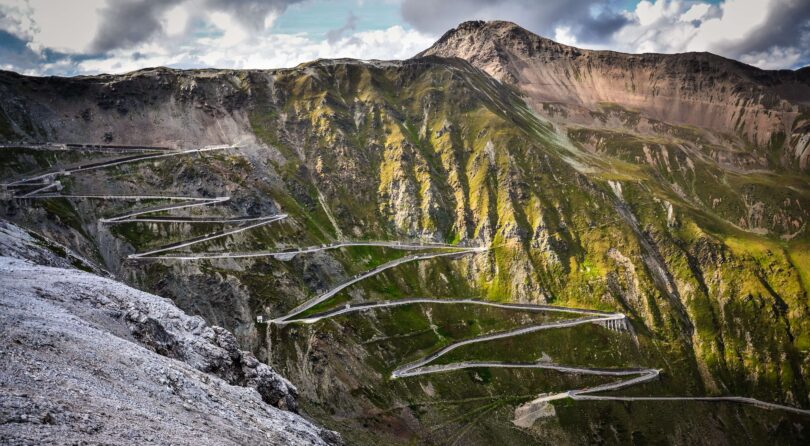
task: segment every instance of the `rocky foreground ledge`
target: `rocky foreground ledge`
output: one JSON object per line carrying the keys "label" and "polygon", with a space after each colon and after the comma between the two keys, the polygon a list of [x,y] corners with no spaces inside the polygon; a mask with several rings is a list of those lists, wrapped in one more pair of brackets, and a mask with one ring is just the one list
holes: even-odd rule
{"label": "rocky foreground ledge", "polygon": [[6,222],[0,222],[0,403],[0,444],[29,444],[66,443],[212,445],[239,444],[340,444],[339,434],[318,427],[296,413],[296,388],[271,368],[259,362],[251,353],[240,350],[233,334],[219,327],[207,325],[200,317],[187,316],[170,301],[98,275],[65,266],[65,251]]}

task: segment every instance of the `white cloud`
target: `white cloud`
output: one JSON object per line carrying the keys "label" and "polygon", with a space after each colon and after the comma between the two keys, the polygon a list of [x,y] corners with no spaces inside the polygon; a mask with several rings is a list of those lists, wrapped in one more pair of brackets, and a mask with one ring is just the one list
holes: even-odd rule
{"label": "white cloud", "polygon": [[711,5],[704,3],[698,3],[693,5],[683,14],[679,17],[679,21],[685,22],[689,22],[703,19],[711,9]]}
{"label": "white cloud", "polygon": [[[84,0],[77,2],[40,0],[2,0],[0,7],[4,17],[3,29],[28,42],[28,47],[37,52],[47,49],[68,53],[80,53],[88,50],[90,45],[96,34],[100,21],[99,10],[104,4],[105,0]],[[8,28],[5,22],[9,22]]]}
{"label": "white cloud", "polygon": [[167,11],[164,17],[163,22],[164,29],[167,35],[172,36],[177,36],[183,33],[187,29],[189,18],[189,14],[185,6],[181,4],[174,7]]}
{"label": "white cloud", "polygon": [[575,35],[572,31],[570,27],[566,26],[559,26],[555,28],[553,40],[567,45],[576,46],[579,44]]}
{"label": "white cloud", "polygon": [[701,2],[695,3],[676,0],[645,0],[638,3],[635,9],[624,14],[631,21],[613,35],[613,48],[621,51],[636,52],[657,52],[668,53],[694,51],[707,51],[733,58],[764,68],[786,68],[801,62],[802,58],[807,56],[800,46],[801,35],[796,35],[793,45],[765,44],[766,48],[753,51],[751,42],[760,34],[774,25],[771,15],[790,7],[798,8],[797,3],[803,0],[727,0],[717,5]]}
{"label": "white cloud", "polygon": [[636,5],[635,14],[641,27],[649,26],[657,23],[661,20],[675,15],[681,6],[680,2],[676,1],[671,2],[658,0],[653,3],[646,0],[643,0]]}
{"label": "white cloud", "polygon": [[67,54],[85,54],[133,47],[150,40],[183,37],[192,21],[201,20],[210,22],[222,31],[220,44],[228,46],[244,41],[246,32],[268,29],[287,5],[302,0],[72,0],[0,0],[0,30],[6,31],[27,42],[29,47],[37,53],[45,49]]}
{"label": "white cloud", "polygon": [[13,1],[4,1],[0,2],[0,29],[4,30],[24,40],[29,40],[36,30],[36,25],[33,21],[30,5],[23,0],[15,0]]}
{"label": "white cloud", "polygon": [[33,70],[42,74],[71,74],[128,71],[148,66],[165,65],[181,67],[258,68],[287,67],[318,58],[339,57],[393,59],[407,58],[431,45],[438,36],[431,29],[474,17],[490,18],[525,19],[532,31],[548,35],[565,44],[630,52],[661,52],[710,51],[765,68],[784,68],[810,62],[810,3],[806,0],[725,0],[717,5],[704,0],[642,0],[630,11],[610,11],[608,0],[556,0],[542,3],[531,0],[461,0],[452,4],[430,0],[404,0],[403,11],[417,18],[426,31],[409,30],[399,26],[370,31],[356,32],[348,25],[324,39],[314,39],[306,34],[275,34],[272,26],[288,4],[302,0],[166,0],[159,2],[148,0],[0,0],[0,28],[26,42],[30,51],[5,52],[1,65],[22,71]]}
{"label": "white cloud", "polygon": [[[326,40],[313,40],[302,34],[274,34],[269,31],[257,34],[229,36],[227,32],[221,37],[197,39],[180,46],[167,47],[154,43],[127,50],[116,50],[104,59],[85,60],[75,65],[75,70],[81,73],[121,73],[146,67],[163,65],[185,67],[249,68],[262,69],[290,67],[319,58],[402,59],[410,57],[427,47],[435,40],[435,36],[430,36],[398,26],[393,26],[386,29],[353,33],[333,42]],[[225,26],[226,22],[219,18],[219,25]],[[132,57],[137,53],[139,58]]]}
{"label": "white cloud", "polygon": [[800,62],[802,55],[801,51],[796,48],[783,48],[777,47],[768,51],[751,53],[745,54],[741,56],[740,60],[745,63],[765,69],[782,69],[786,67],[793,66]]}
{"label": "white cloud", "polygon": [[213,40],[212,45],[217,47],[226,48],[236,46],[246,41],[249,35],[246,28],[241,26],[237,19],[231,15],[223,12],[216,11],[209,14],[208,16],[211,23],[222,32],[221,37]]}
{"label": "white cloud", "polygon": [[693,39],[689,41],[687,48],[692,51],[710,50],[728,42],[732,43],[741,41],[765,23],[767,16],[764,12],[770,10],[775,6],[773,0],[759,0],[755,2],[748,0],[728,0],[720,6],[721,16],[703,21]]}

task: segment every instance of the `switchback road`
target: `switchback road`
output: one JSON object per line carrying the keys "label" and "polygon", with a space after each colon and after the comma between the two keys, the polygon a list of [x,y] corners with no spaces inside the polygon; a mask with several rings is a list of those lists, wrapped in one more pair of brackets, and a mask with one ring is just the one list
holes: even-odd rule
{"label": "switchback road", "polygon": [[685,396],[606,396],[594,394],[613,391],[655,380],[661,370],[645,368],[604,369],[570,366],[545,362],[526,363],[521,362],[467,361],[445,364],[432,364],[441,357],[462,346],[519,336],[542,330],[570,328],[585,324],[599,324],[608,327],[626,327],[627,322],[624,314],[545,305],[495,303],[470,299],[456,299],[409,298],[393,301],[351,304],[314,315],[295,318],[299,315],[328,300],[351,285],[407,262],[487,252],[487,247],[461,247],[453,245],[390,241],[342,242],[282,251],[264,251],[248,253],[210,253],[165,255],[172,251],[242,232],[286,218],[286,214],[255,217],[218,218],[214,217],[199,218],[158,216],[144,217],[150,214],[194,207],[220,204],[229,201],[229,197],[214,198],[148,195],[75,195],[46,194],[47,190],[61,190],[61,184],[55,179],[59,176],[159,158],[233,148],[233,146],[210,146],[205,148],[152,154],[143,154],[79,166],[70,169],[47,173],[4,184],[7,190],[15,191],[21,188],[37,188],[14,198],[35,199],[56,198],[114,200],[156,200],[175,201],[179,203],[151,207],[100,220],[101,224],[117,224],[131,222],[172,223],[242,223],[237,228],[221,231],[140,253],[130,255],[128,259],[198,260],[203,259],[269,257],[287,259],[293,256],[352,246],[372,246],[408,250],[441,250],[436,252],[414,254],[385,263],[358,275],[299,305],[283,316],[272,319],[271,323],[279,325],[298,323],[311,324],[322,320],[352,313],[406,305],[440,304],[445,305],[480,305],[500,308],[512,311],[547,312],[560,312],[582,316],[574,319],[531,325],[457,341],[438,350],[417,361],[399,367],[391,373],[391,379],[397,379],[477,367],[500,368],[527,368],[551,370],[566,374],[617,377],[622,379],[593,387],[575,389],[548,395],[541,395],[533,402],[544,402],[567,398],[575,400],[608,401],[687,401],[734,402],[771,410],[783,410],[810,416],[809,410],[738,396],[693,397]]}

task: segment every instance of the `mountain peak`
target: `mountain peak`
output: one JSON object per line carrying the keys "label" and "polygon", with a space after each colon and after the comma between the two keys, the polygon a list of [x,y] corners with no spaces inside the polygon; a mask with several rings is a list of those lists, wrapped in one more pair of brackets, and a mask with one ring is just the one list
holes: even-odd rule
{"label": "mountain peak", "polygon": [[415,56],[420,57],[432,55],[444,57],[458,57],[464,59],[498,79],[510,83],[518,83],[519,75],[515,59],[532,58],[556,58],[562,55],[575,57],[581,54],[582,50],[564,45],[538,35],[512,22],[506,21],[478,21],[466,21],[447,32],[431,47]]}
{"label": "mountain peak", "polygon": [[[810,97],[810,86],[799,71],[766,71],[709,53],[656,54],[652,53],[634,54],[571,47],[537,35],[512,22],[500,21],[468,21],[447,32],[432,46],[417,56],[434,56],[464,59],[502,82],[515,86],[522,92],[529,105],[539,110],[552,102],[597,111],[605,102],[641,112],[652,118],[677,124],[700,126],[731,134],[738,133],[740,115],[748,123],[745,137],[759,146],[767,144],[773,134],[792,132],[791,124],[798,104],[807,105]],[[765,114],[769,119],[757,117],[759,113]]]}
{"label": "mountain peak", "polygon": [[445,33],[439,40],[437,44],[448,39],[456,39],[467,36],[490,37],[496,37],[503,42],[516,39],[527,38],[539,39],[549,41],[551,40],[539,36],[513,22],[498,20],[489,21],[477,20],[463,22],[454,28]]}
{"label": "mountain peak", "polygon": [[526,30],[515,23],[510,21],[498,20],[489,21],[479,20],[471,20],[463,22],[457,26],[456,31],[476,31],[484,29],[496,30],[501,29],[505,30],[516,29],[520,29],[525,31]]}
{"label": "mountain peak", "polygon": [[558,63],[566,60],[582,58],[594,62],[628,68],[635,64],[655,65],[660,64],[679,70],[692,70],[697,65],[724,72],[735,71],[739,74],[746,73],[763,72],[757,68],[707,52],[670,54],[645,53],[641,54],[627,53],[605,50],[589,50],[566,45],[536,34],[513,22],[499,20],[489,21],[476,20],[464,22],[446,32],[434,45],[415,56],[420,57],[432,55],[443,57],[456,57],[464,59],[502,81],[518,82],[518,72],[527,60]]}

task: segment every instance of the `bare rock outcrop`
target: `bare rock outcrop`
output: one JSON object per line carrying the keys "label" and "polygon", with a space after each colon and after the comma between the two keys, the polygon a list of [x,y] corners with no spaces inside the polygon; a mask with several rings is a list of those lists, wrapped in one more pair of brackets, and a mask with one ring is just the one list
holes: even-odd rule
{"label": "bare rock outcrop", "polygon": [[338,434],[318,427],[295,413],[297,389],[271,368],[259,362],[251,353],[240,350],[233,334],[180,311],[171,301],[134,289],[113,280],[75,269],[38,265],[12,255],[59,263],[41,246],[26,244],[28,233],[10,224],[3,225],[0,261],[0,352],[4,359],[0,365],[0,439],[3,444],[33,444],[98,442],[108,444],[340,444]]}

